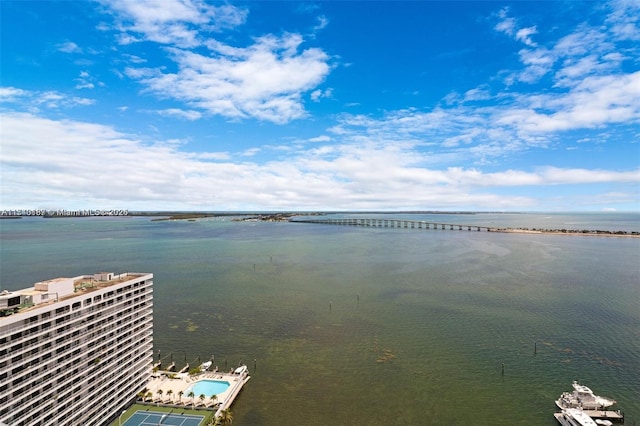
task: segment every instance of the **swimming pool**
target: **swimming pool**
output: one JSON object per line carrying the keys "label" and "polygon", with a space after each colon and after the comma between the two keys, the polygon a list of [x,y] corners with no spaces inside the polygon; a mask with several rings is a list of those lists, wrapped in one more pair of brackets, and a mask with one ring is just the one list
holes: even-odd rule
{"label": "swimming pool", "polygon": [[184,394],[185,396],[192,392],[197,396],[203,394],[208,397],[222,393],[228,389],[230,385],[228,381],[210,380],[204,379],[196,382],[187,388]]}

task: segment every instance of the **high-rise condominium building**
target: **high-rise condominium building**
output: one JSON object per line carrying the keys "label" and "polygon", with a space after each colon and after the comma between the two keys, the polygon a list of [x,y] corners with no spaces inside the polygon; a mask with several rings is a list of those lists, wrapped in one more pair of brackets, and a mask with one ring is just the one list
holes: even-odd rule
{"label": "high-rise condominium building", "polygon": [[37,283],[32,287],[21,290],[0,292],[0,423],[12,426],[102,425],[114,420],[145,386],[152,372],[153,350],[153,275],[141,273],[99,273],[71,278],[59,278]]}

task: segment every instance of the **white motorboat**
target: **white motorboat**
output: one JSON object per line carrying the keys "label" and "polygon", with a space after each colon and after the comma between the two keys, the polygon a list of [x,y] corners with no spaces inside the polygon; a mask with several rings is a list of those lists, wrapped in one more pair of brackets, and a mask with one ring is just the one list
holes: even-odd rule
{"label": "white motorboat", "polygon": [[204,363],[200,366],[200,371],[203,372],[207,371],[211,366],[212,365],[212,361],[208,361]]}
{"label": "white motorboat", "polygon": [[598,423],[595,421],[580,409],[576,408],[567,408],[558,413],[554,413],[554,416],[562,426],[598,426]]}
{"label": "white motorboat", "polygon": [[580,408],[586,410],[602,410],[616,403],[616,401],[612,399],[595,395],[589,387],[581,385],[575,380],[572,385],[573,387],[573,392],[563,392],[558,400],[556,400],[556,404],[560,409],[575,408]]}
{"label": "white motorboat", "polygon": [[247,372],[248,370],[247,366],[245,365],[243,365],[235,369],[233,373],[237,375],[240,375]]}

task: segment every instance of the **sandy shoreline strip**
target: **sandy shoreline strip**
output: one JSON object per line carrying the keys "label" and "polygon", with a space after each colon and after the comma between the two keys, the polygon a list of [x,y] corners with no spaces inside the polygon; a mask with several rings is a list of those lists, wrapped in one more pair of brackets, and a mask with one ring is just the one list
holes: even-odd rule
{"label": "sandy shoreline strip", "polygon": [[640,234],[610,232],[606,231],[597,232],[593,232],[577,230],[568,230],[565,232],[558,230],[535,230],[511,228],[491,228],[489,232],[513,233],[526,234],[555,235],[580,236],[607,237],[637,238],[640,238]]}

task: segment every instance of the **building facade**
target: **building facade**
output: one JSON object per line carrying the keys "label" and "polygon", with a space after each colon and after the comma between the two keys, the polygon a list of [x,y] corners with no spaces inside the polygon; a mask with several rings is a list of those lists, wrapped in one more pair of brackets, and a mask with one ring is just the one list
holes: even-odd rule
{"label": "building facade", "polygon": [[72,278],[60,278],[38,283],[27,289],[0,293],[0,425],[21,426],[103,425],[115,419],[147,384],[152,373],[153,349],[153,275],[137,273],[100,273]]}

